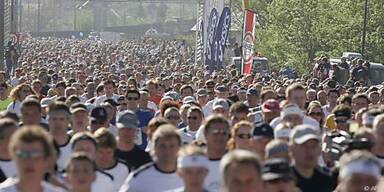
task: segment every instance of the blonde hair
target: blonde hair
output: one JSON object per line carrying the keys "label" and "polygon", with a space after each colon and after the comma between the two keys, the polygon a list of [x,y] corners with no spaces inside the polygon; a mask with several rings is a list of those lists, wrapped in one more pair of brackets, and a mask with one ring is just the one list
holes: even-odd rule
{"label": "blonde hair", "polygon": [[12,157],[15,157],[15,151],[18,146],[22,143],[26,143],[31,144],[29,143],[38,142],[42,144],[44,155],[46,158],[55,156],[56,155],[56,151],[54,147],[54,142],[52,136],[46,131],[42,128],[42,127],[33,125],[31,126],[24,126],[16,131],[12,136],[10,142],[9,147],[9,151]]}
{"label": "blonde hair", "polygon": [[252,131],[254,127],[252,123],[242,120],[244,121],[241,121],[235,124],[231,129],[231,138],[228,140],[227,144],[227,148],[230,150],[232,150],[236,148],[235,138],[238,130],[242,127],[245,126],[247,126],[251,128],[251,132]]}
{"label": "blonde hair", "polygon": [[9,97],[14,101],[18,100],[19,98],[19,94],[23,87],[27,87],[32,91],[30,92],[34,93],[32,89],[28,84],[24,83],[19,85],[18,85],[11,90]]}

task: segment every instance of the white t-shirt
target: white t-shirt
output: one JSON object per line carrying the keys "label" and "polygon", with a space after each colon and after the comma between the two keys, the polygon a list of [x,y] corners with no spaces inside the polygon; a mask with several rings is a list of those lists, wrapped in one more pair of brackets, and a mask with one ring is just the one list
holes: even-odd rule
{"label": "white t-shirt", "polygon": [[0,160],[0,168],[4,174],[7,178],[11,177],[15,177],[17,173],[16,166],[14,162],[15,161],[9,160]]}
{"label": "white t-shirt", "polygon": [[92,192],[102,192],[111,191],[111,189],[114,189],[113,177],[102,172],[98,170],[97,172],[96,170],[96,179],[92,184],[91,189],[92,187]]}
{"label": "white t-shirt", "polygon": [[155,111],[159,110],[158,109],[157,105],[153,102],[152,101],[148,101],[147,107],[150,109],[154,110]]}
{"label": "white t-shirt", "polygon": [[103,171],[113,176],[114,180],[113,181],[115,191],[118,191],[120,187],[121,187],[128,176],[130,172],[130,169],[128,165],[124,162],[120,160],[117,160],[115,165],[107,169],[103,169]]}
{"label": "white t-shirt", "polygon": [[[17,182],[18,184],[18,179],[16,178],[8,178],[8,179],[4,181],[4,182],[0,184],[0,192],[19,192],[17,188],[16,189]],[[65,190],[61,188],[54,186],[48,183],[48,182],[43,181],[42,180],[41,185],[43,189],[42,192],[65,192]]]}
{"label": "white t-shirt", "polygon": [[60,153],[59,157],[57,161],[57,165],[59,169],[59,171],[65,170],[66,164],[70,156],[72,151],[70,142],[71,138],[69,137],[67,142],[59,147],[60,151]]}
{"label": "white t-shirt", "polygon": [[15,101],[10,103],[7,108],[7,111],[15,113],[20,117],[21,115],[21,102],[18,100]]}
{"label": "white t-shirt", "polygon": [[[318,122],[312,118],[307,116],[304,116],[303,120],[303,124],[308,124],[313,126],[319,129],[320,129],[319,122]],[[270,125],[273,129],[274,128],[281,122],[281,118],[279,117],[277,117],[271,121]]]}
{"label": "white t-shirt", "polygon": [[179,134],[181,138],[182,143],[184,144],[188,144],[192,143],[195,139],[195,134],[196,136],[197,131],[190,131],[188,126],[178,130]]}
{"label": "white t-shirt", "polygon": [[222,187],[220,172],[219,168],[220,162],[220,160],[209,160],[209,163],[207,164],[208,168],[209,171],[204,183],[204,189],[205,189],[211,192],[219,192]]}
{"label": "white t-shirt", "polygon": [[329,116],[331,113],[329,110],[328,112],[329,106],[330,105],[326,105],[322,107],[322,112],[323,110],[324,116],[325,118]]}
{"label": "white t-shirt", "polygon": [[184,186],[182,180],[177,176],[176,172],[171,172],[169,173],[163,172],[157,168],[157,167],[153,162],[143,166],[139,169],[131,173],[126,180],[123,185],[118,192],[162,192],[170,190]]}
{"label": "white t-shirt", "polygon": [[104,101],[108,99],[113,99],[116,103],[119,97],[118,95],[113,94],[112,97],[109,98],[105,95],[100,96],[96,98],[93,104],[96,106],[97,106],[101,105]]}

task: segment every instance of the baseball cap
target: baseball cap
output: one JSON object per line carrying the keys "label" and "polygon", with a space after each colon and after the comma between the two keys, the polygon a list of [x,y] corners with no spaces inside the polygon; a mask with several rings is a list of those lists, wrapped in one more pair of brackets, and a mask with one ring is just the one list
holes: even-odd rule
{"label": "baseball cap", "polygon": [[229,109],[229,105],[227,101],[224,99],[216,99],[218,100],[214,101],[212,109],[214,110],[218,108],[224,108],[222,109],[227,110]]}
{"label": "baseball cap", "polygon": [[106,121],[107,121],[107,112],[105,108],[103,107],[97,106],[99,107],[96,107],[91,110],[90,119],[92,123],[102,123]]}
{"label": "baseball cap", "polygon": [[290,138],[291,128],[287,127],[287,125],[283,123],[281,123],[277,125],[274,129],[274,137],[277,138],[285,138],[289,139]]}
{"label": "baseball cap", "polygon": [[43,108],[48,107],[49,104],[52,100],[52,98],[43,98],[40,102],[41,107]]}
{"label": "baseball cap", "polygon": [[116,118],[116,127],[119,128],[138,128],[139,124],[139,121],[137,116],[134,112],[130,110],[126,110],[126,111],[119,113]]}
{"label": "baseball cap", "polygon": [[207,91],[204,89],[200,89],[197,91],[197,95],[200,96],[206,96],[207,95]]}
{"label": "baseball cap", "polygon": [[165,93],[163,97],[168,97],[166,96],[170,97],[175,101],[179,101],[180,99],[180,97],[178,93],[174,91],[170,91],[166,93]]}
{"label": "baseball cap", "polygon": [[87,106],[81,103],[76,103],[72,104],[70,108],[70,112],[73,114],[80,111],[88,112],[87,107]]}
{"label": "baseball cap", "polygon": [[257,92],[256,88],[249,88],[247,91],[247,95],[258,95],[258,90]]}
{"label": "baseball cap", "polygon": [[290,104],[283,108],[281,112],[281,116],[282,118],[288,115],[299,115],[301,117],[305,116],[304,115],[303,111],[295,104]]}
{"label": "baseball cap", "polygon": [[217,87],[216,87],[215,91],[220,93],[228,91],[227,90],[227,88],[225,86],[221,85]]}
{"label": "baseball cap", "polygon": [[290,141],[295,143],[298,144],[302,144],[308,141],[309,140],[314,139],[318,141],[320,141],[320,138],[319,133],[315,127],[311,125],[303,124],[295,127],[294,128],[291,132],[290,137]]}
{"label": "baseball cap", "polygon": [[263,122],[259,123],[255,123],[255,127],[252,132],[253,138],[255,139],[259,139],[263,137],[272,138],[273,138],[274,134],[273,132],[273,128],[268,124]]}
{"label": "baseball cap", "polygon": [[265,161],[265,162],[262,169],[262,177],[264,181],[271,181],[279,179],[285,179],[290,180],[294,179],[294,174],[292,170],[289,165],[288,161],[283,159],[272,159]]}
{"label": "baseball cap", "polygon": [[194,97],[190,96],[188,96],[184,98],[183,101],[184,104],[192,102],[195,102],[196,101]]}
{"label": "baseball cap", "polygon": [[268,160],[269,159],[274,157],[272,156],[279,154],[279,153],[283,153],[288,154],[289,152],[289,148],[288,143],[280,140],[272,140],[272,141],[268,143],[265,147],[265,154]]}
{"label": "baseball cap", "polygon": [[263,103],[262,106],[262,111],[265,112],[270,112],[274,111],[276,112],[280,112],[281,110],[279,103],[279,102],[274,99],[269,99]]}

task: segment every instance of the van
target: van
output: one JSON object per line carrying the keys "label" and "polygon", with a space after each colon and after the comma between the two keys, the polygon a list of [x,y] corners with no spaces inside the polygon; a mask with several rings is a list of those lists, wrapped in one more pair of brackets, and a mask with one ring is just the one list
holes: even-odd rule
{"label": "van", "polygon": [[[270,68],[268,59],[265,57],[256,57],[256,55],[253,59],[252,70],[251,74],[255,75],[257,73],[264,75],[270,74],[271,70]],[[241,57],[232,57],[232,64],[235,65],[237,70],[241,73],[241,69],[242,61]]]}

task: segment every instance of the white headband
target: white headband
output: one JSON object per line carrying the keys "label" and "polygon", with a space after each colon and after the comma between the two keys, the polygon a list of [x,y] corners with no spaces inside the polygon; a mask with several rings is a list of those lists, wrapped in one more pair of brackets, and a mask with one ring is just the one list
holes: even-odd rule
{"label": "white headband", "polygon": [[195,167],[202,167],[207,168],[208,160],[209,159],[205,156],[201,155],[188,155],[190,156],[179,157],[177,162],[177,166],[178,168]]}
{"label": "white headband", "polygon": [[377,179],[380,179],[381,175],[380,171],[380,167],[373,162],[372,162],[369,160],[355,160],[342,167],[341,168],[339,176],[341,178],[345,178],[352,175],[353,174],[365,174],[373,176]]}

